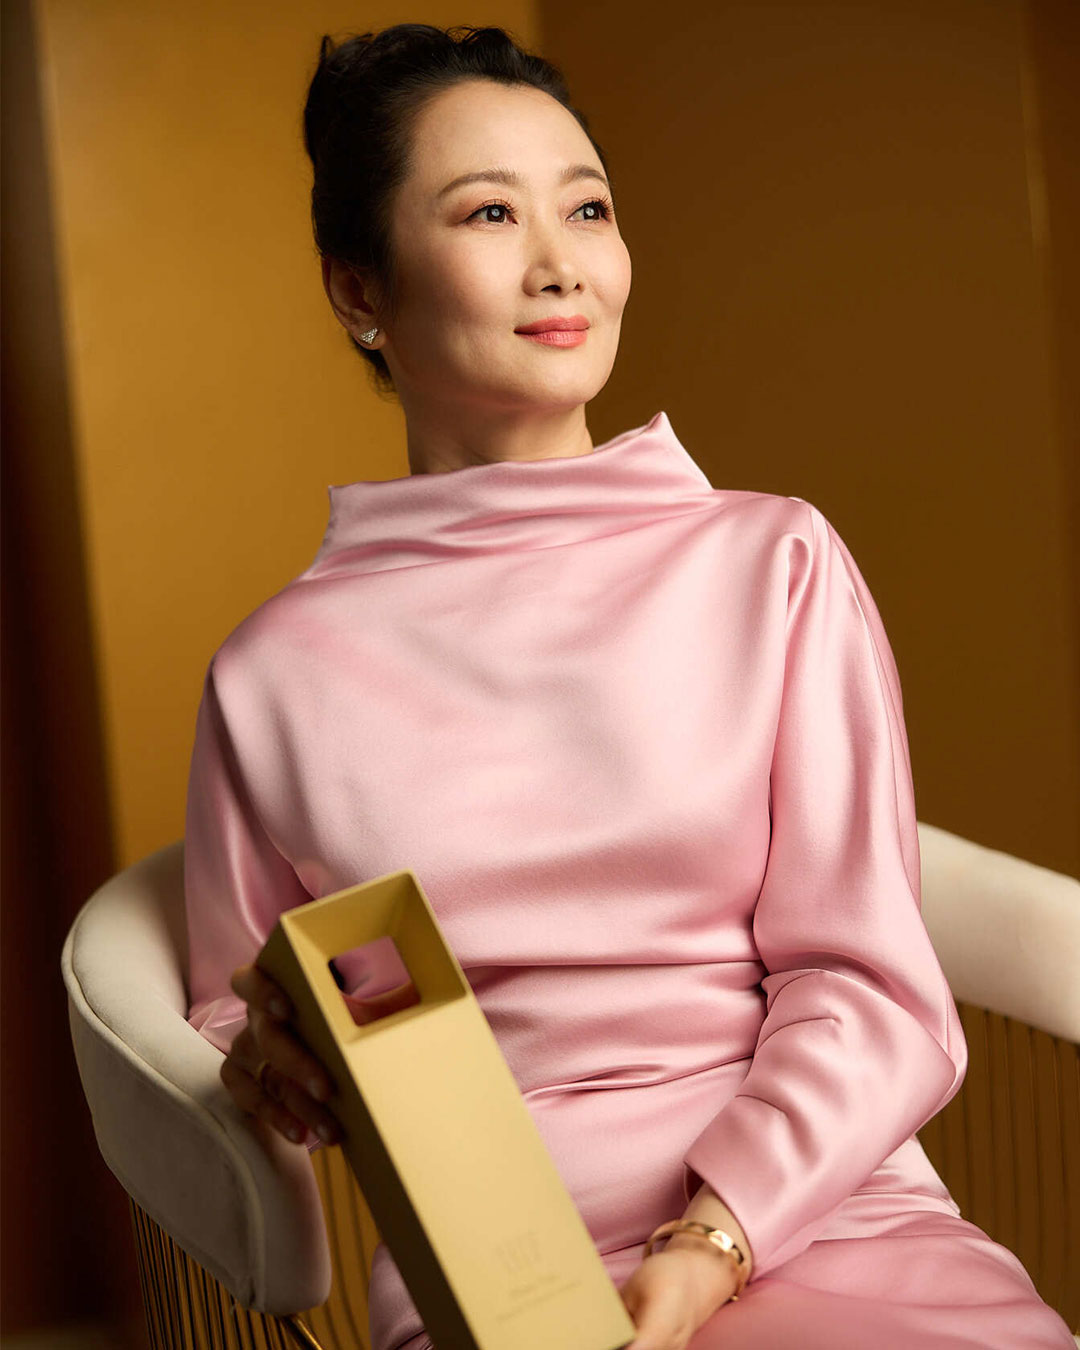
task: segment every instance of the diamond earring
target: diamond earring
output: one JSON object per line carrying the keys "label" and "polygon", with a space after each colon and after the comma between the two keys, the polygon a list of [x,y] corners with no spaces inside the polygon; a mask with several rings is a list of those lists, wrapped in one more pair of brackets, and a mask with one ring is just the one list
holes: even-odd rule
{"label": "diamond earring", "polygon": [[361,340],[366,343],[372,342],[379,330],[376,326],[369,331],[360,335]]}

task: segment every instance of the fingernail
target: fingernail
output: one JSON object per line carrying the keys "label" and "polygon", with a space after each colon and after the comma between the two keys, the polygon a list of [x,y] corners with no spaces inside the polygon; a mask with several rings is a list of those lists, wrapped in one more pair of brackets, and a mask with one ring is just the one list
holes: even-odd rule
{"label": "fingernail", "polygon": [[305,1132],[302,1128],[294,1124],[289,1126],[287,1132],[290,1139],[295,1143],[299,1143],[303,1137]]}
{"label": "fingernail", "polygon": [[272,996],[269,1001],[269,1009],[275,1016],[283,1018],[287,1017],[288,1013],[288,1006],[280,996]]}
{"label": "fingernail", "polygon": [[314,1076],[308,1080],[308,1088],[310,1095],[319,1101],[326,1101],[329,1095],[325,1084],[323,1080]]}
{"label": "fingernail", "polygon": [[318,1136],[325,1144],[332,1144],[335,1139],[335,1132],[329,1125],[321,1124],[315,1129]]}

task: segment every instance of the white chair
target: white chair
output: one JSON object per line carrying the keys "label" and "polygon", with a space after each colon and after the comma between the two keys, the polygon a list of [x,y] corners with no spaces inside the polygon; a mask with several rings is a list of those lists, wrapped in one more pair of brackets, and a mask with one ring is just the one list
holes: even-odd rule
{"label": "white chair", "polygon": [[[188,1025],[181,841],[157,851],[106,882],[82,907],[67,936],[62,957],[74,1049],[101,1154],[131,1199],[151,1342],[156,1347],[233,1346],[243,1322],[239,1343],[269,1350],[288,1344],[369,1350],[366,1292],[378,1232],[339,1148],[308,1153],[237,1110],[219,1078],[221,1053]],[[1044,1297],[1080,1332],[1080,1291],[1067,1275],[1080,1267],[1080,978],[1080,881],[919,822],[924,918],[963,1019],[971,1056],[968,1075],[958,1095],[919,1135],[964,1215],[1018,1254]],[[1024,1096],[1026,1124],[1005,1141],[994,1138],[993,1092]],[[983,1179],[977,1192],[967,1184],[971,1151],[992,1157],[993,1166],[970,1169]],[[1063,1174],[1073,1193],[1061,1196]],[[1039,1182],[1057,1176],[1057,1189]]]}

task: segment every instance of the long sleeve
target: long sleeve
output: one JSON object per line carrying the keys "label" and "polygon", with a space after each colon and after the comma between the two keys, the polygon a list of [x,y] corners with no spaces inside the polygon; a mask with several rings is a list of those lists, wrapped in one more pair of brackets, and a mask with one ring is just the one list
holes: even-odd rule
{"label": "long sleeve", "polygon": [[766,1012],[747,1077],[683,1155],[687,1168],[707,1182],[742,1224],[752,1249],[755,1277],[800,1254],[821,1231],[836,1208],[958,1091],[967,1068],[967,1049],[956,1008],[922,919],[917,821],[898,673],[878,610],[849,551],[823,513],[806,502],[809,538],[791,537],[785,669],[770,777],[771,836],[765,874],[753,916],[753,935],[765,968]]}
{"label": "long sleeve", "polygon": [[236,967],[251,962],[266,939],[279,913],[312,899],[289,862],[271,840],[252,801],[225,721],[211,662],[199,707],[188,783],[185,838],[185,893],[189,946],[189,1024],[226,1053],[235,1035],[246,1023],[246,1004],[230,990],[230,978]]}

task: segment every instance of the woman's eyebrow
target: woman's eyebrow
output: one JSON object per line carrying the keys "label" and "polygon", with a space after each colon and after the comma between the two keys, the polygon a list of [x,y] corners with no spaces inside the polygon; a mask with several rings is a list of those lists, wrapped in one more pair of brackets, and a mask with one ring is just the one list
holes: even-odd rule
{"label": "woman's eyebrow", "polygon": [[[441,198],[459,186],[478,181],[488,181],[521,188],[524,182],[522,176],[515,171],[505,167],[497,166],[492,168],[463,174],[447,183],[438,193],[436,197]],[[595,178],[610,192],[610,185],[604,174],[590,165],[578,164],[567,166],[560,176],[560,182],[564,184],[584,178]]]}

